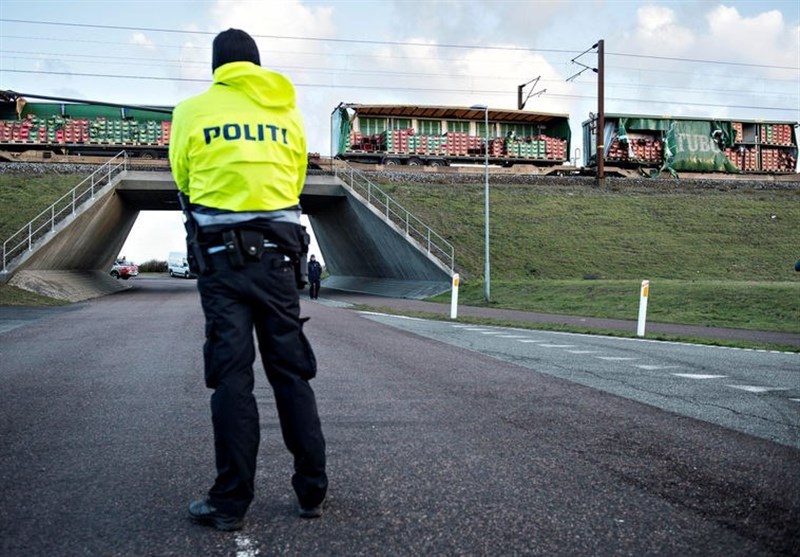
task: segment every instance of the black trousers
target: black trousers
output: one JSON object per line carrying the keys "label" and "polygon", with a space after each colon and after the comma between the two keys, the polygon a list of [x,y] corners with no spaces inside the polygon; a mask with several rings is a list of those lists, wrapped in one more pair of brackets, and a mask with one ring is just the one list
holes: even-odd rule
{"label": "black trousers", "polygon": [[311,280],[309,283],[309,297],[313,299],[317,299],[319,295],[320,285],[320,280]]}
{"label": "black trousers", "polygon": [[303,321],[299,316],[299,299],[293,269],[280,253],[266,251],[260,261],[246,261],[244,269],[233,269],[224,253],[210,257],[213,268],[198,277],[198,287],[206,320],[206,339],[204,350],[206,386],[212,389],[211,406],[215,445],[217,477],[208,494],[211,504],[227,514],[243,517],[254,497],[254,483],[260,434],[259,414],[253,393],[254,381],[253,364],[255,357],[253,334],[255,328],[259,349],[268,380],[273,390],[284,443],[294,458],[293,488],[302,507],[316,506],[324,499],[327,487],[325,468],[325,446],[314,393],[309,383],[316,373],[316,360],[302,329]]}

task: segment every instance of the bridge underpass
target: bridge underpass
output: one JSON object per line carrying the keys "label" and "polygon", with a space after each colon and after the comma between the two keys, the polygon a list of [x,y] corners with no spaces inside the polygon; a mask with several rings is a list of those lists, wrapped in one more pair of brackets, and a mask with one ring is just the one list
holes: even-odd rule
{"label": "bridge underpass", "polygon": [[[301,205],[311,224],[329,275],[323,282],[323,287],[397,297],[422,298],[446,291],[450,286],[452,270],[452,252],[449,261],[431,249],[429,230],[427,243],[410,233],[407,215],[405,228],[394,219],[388,218],[390,206],[377,209],[366,201],[374,196],[370,191],[362,195],[351,187],[354,183],[329,174],[308,174],[301,198]],[[130,284],[111,278],[108,273],[141,211],[179,210],[174,182],[169,172],[133,171],[125,170],[72,217],[54,226],[53,230],[33,244],[31,248],[4,267],[0,280],[28,290],[70,301],[84,300],[127,288]]]}

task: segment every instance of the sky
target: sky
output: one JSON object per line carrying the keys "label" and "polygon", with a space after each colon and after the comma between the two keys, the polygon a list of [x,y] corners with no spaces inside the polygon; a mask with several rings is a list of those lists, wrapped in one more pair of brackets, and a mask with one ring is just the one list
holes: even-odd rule
{"label": "sky", "polygon": [[[596,42],[602,38],[605,48],[605,112],[800,122],[800,1],[794,0],[725,1],[697,0],[426,0],[359,1],[355,0],[136,0],[75,0],[71,1],[1,0],[0,5],[0,88],[24,93],[136,105],[173,105],[208,88],[211,82],[211,44],[215,34],[230,27],[244,29],[257,40],[263,65],[287,75],[295,84],[306,127],[309,151],[330,155],[330,113],[340,102],[469,106],[482,103],[493,108],[517,108],[517,86],[539,78],[524,89],[530,96],[524,110],[570,114],[573,158],[581,161],[581,124],[597,111]],[[142,212],[121,253],[134,262],[166,258],[167,252],[183,250],[183,226],[178,213]]]}

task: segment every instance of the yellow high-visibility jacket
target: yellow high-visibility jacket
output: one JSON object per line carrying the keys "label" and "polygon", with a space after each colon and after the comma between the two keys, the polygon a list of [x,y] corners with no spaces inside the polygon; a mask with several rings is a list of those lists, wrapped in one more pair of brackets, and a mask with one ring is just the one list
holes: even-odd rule
{"label": "yellow high-visibility jacket", "polygon": [[306,139],[293,85],[286,77],[249,62],[233,62],[218,67],[214,73],[214,83],[207,91],[179,103],[174,109],[169,150],[171,169],[178,188],[187,195],[193,204],[231,211],[272,211],[297,205],[304,183],[307,165]]}

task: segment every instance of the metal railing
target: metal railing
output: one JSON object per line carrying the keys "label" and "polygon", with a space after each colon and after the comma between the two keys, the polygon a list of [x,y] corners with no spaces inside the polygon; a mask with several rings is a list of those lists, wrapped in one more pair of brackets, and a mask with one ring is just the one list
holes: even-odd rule
{"label": "metal railing", "polygon": [[54,232],[56,225],[65,219],[76,214],[76,210],[90,200],[105,187],[111,184],[116,176],[128,169],[128,154],[122,151],[84,179],[76,186],[29,222],[4,242],[2,246],[2,268],[0,272],[6,273],[10,262],[28,251],[32,251],[35,243],[49,233]]}
{"label": "metal railing", "polygon": [[454,248],[449,242],[395,201],[363,174],[349,165],[346,169],[334,168],[333,174],[344,182],[347,187],[367,203],[377,209],[383,217],[404,232],[406,236],[412,239],[432,256],[441,262],[449,269],[451,274],[454,272]]}

